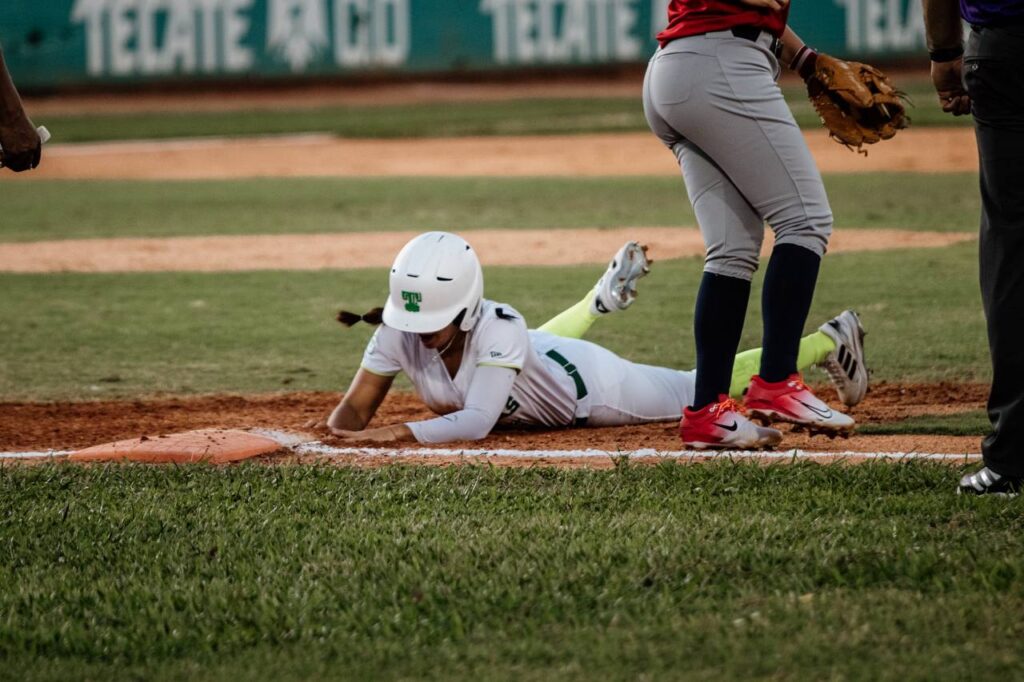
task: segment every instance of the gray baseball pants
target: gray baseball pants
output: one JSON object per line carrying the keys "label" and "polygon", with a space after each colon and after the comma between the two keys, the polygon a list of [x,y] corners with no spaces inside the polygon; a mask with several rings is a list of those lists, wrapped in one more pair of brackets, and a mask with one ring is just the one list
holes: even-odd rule
{"label": "gray baseball pants", "polygon": [[777,244],[795,244],[823,256],[832,230],[832,216],[820,173],[776,81],[780,68],[769,48],[770,36],[765,33],[755,42],[721,31],[675,40],[652,56],[645,77],[643,99],[645,114],[652,130],[676,156],[706,245],[705,271],[749,281],[757,268],[766,221],[774,230]]}

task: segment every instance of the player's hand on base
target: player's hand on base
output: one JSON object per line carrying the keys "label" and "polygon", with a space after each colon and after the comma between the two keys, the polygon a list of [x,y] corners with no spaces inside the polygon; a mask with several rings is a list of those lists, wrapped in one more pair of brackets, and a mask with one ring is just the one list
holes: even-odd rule
{"label": "player's hand on base", "polygon": [[390,427],[382,427],[384,428],[371,429],[360,431],[353,431],[330,428],[330,433],[336,438],[345,441],[378,442],[393,442],[398,439]]}
{"label": "player's hand on base", "polygon": [[351,431],[333,428],[328,428],[329,433],[337,439],[348,441],[355,441],[366,440],[365,434],[368,432],[362,431]]}
{"label": "player's hand on base", "polygon": [[352,431],[340,429],[330,428],[330,433],[337,439],[345,441],[376,442],[387,442],[414,441],[415,439],[410,429],[404,424],[396,425],[358,431]]}
{"label": "player's hand on base", "polygon": [[963,84],[962,78],[963,60],[961,58],[948,62],[931,62],[931,75],[933,83],[938,95],[940,105],[943,111],[957,116],[969,114],[971,106],[970,98]]}
{"label": "player's hand on base", "polygon": [[26,117],[21,116],[12,121],[0,123],[0,149],[2,149],[2,166],[14,172],[19,172],[36,168],[39,164],[41,159],[42,141],[34,126]]}

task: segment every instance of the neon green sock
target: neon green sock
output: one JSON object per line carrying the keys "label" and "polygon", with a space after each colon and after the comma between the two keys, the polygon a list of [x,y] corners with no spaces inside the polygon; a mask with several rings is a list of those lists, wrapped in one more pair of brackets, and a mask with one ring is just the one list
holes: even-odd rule
{"label": "neon green sock", "polygon": [[591,301],[593,297],[593,292],[588,292],[584,299],[556,316],[541,326],[538,330],[547,332],[565,338],[581,339],[599,317],[591,311]]}
{"label": "neon green sock", "polygon": [[[803,372],[807,369],[822,362],[828,355],[836,349],[835,342],[828,336],[822,332],[818,331],[802,338],[800,342],[797,363],[798,372]],[[756,348],[738,354],[735,359],[730,390],[730,397],[741,398],[749,383],[751,378],[759,372],[762,349]]]}

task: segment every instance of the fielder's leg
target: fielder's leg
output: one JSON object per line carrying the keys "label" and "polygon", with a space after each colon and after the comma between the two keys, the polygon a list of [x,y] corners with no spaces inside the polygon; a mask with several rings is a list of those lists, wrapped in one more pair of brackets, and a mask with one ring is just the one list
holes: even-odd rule
{"label": "fielder's leg", "polygon": [[[837,347],[835,341],[823,332],[819,331],[800,339],[797,361],[797,369],[801,372],[812,367],[822,364]],[[736,398],[742,398],[748,387],[753,376],[757,375],[761,362],[763,348],[756,348],[737,354],[733,368],[732,382],[730,386],[730,396]]]}
{"label": "fielder's leg", "polygon": [[[765,220],[788,227],[791,242],[801,226],[807,233],[799,237],[802,244],[815,239],[822,254],[832,219],[814,162],[775,81],[778,63],[765,46],[725,32],[678,39],[655,55],[648,70],[644,93],[645,112],[652,130],[677,156],[706,246],[705,272],[698,295],[695,316],[697,351],[697,383],[694,408],[699,409],[729,392],[734,361],[749,297],[751,279],[758,264]],[[795,351],[800,335],[799,331],[792,340]]]}
{"label": "fielder's leg", "polygon": [[[689,140],[677,138],[670,146],[681,166],[687,191],[699,223],[706,248],[705,266],[695,305],[694,326],[697,377],[693,409],[698,410],[718,401],[720,396],[728,393],[750,293],[751,279],[756,268],[764,232],[763,221],[747,202],[731,180],[711,158]],[[666,141],[673,139],[670,130],[660,135]]]}
{"label": "fielder's leg", "polygon": [[[651,60],[644,82],[644,111],[652,131],[672,150],[681,166],[688,193],[703,235],[707,252],[704,273],[696,301],[694,320],[697,363],[693,403],[684,410],[679,432],[686,446],[698,448],[749,448],[770,447],[781,441],[781,432],[754,426],[728,397],[734,358],[738,347],[750,291],[750,280],[755,269],[763,235],[763,220],[737,188],[731,177],[695,138],[703,130],[714,127],[723,114],[710,98],[719,74],[716,52],[719,43],[696,38],[673,41],[668,51],[660,50]],[[745,163],[757,163],[756,159],[747,159]]]}
{"label": "fielder's leg", "polygon": [[[831,433],[852,429],[852,419],[834,412],[806,389],[796,372],[799,341],[813,295],[819,264],[831,232],[832,218],[819,172],[777,84],[778,64],[763,39],[753,42],[724,31],[675,40],[652,61],[645,89],[645,106],[652,129],[676,154],[681,163],[692,203],[708,248],[705,275],[698,298],[695,323],[698,348],[697,386],[694,409],[713,399],[714,390],[729,391],[732,367],[759,249],[750,254],[752,231],[763,232],[763,221],[770,223],[776,235],[776,246],[766,275],[763,301],[765,328],[761,369],[774,384],[754,379],[747,401],[755,401],[762,417],[796,422]],[[726,187],[727,211],[707,211],[704,195],[717,187]],[[781,409],[792,404],[812,405],[797,414]],[[710,184],[709,165],[724,181],[716,185]]]}

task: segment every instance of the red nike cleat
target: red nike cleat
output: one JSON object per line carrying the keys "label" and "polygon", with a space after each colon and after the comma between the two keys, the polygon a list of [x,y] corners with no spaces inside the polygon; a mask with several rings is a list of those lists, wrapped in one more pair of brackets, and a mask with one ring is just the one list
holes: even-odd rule
{"label": "red nike cleat", "polygon": [[684,409],[680,427],[680,436],[685,446],[697,449],[765,449],[773,447],[781,441],[782,433],[776,429],[761,427],[751,422],[743,413],[743,409],[737,402],[725,395],[720,395],[718,403],[713,403],[695,411],[688,407]]}
{"label": "red nike cleat", "polygon": [[841,435],[849,435],[854,430],[854,420],[847,415],[832,409],[818,398],[813,393],[803,382],[800,373],[795,373],[783,381],[771,383],[765,381],[758,376],[753,377],[745,399],[746,408],[752,418],[761,420],[763,424],[778,422],[786,422],[807,430],[811,433],[821,433],[832,436]]}

